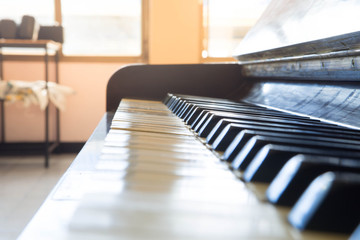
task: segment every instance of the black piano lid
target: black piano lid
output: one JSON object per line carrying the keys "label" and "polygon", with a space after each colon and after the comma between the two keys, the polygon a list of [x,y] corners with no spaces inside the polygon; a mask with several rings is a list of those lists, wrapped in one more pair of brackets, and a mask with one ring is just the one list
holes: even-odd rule
{"label": "black piano lid", "polygon": [[356,13],[360,12],[360,2],[353,0],[273,0],[257,23],[249,32],[241,42],[233,55],[243,67],[242,73],[246,76],[254,77],[284,79],[334,81],[332,80],[355,81],[360,81],[360,61],[359,57],[360,49],[360,16]]}
{"label": "black piano lid", "polygon": [[352,0],[273,0],[257,23],[249,32],[235,51],[234,55],[242,69],[242,77],[256,83],[249,92],[244,101],[281,110],[304,115],[339,124],[359,129],[360,125],[360,14],[360,1]]}
{"label": "black piano lid", "polygon": [[235,51],[234,55],[238,60],[246,62],[252,60],[260,61],[276,58],[297,57],[297,56],[321,54],[346,50],[353,50],[359,48],[359,43],[360,19],[359,13],[360,9],[360,2],[355,0],[273,0],[269,5],[257,23],[252,28],[241,42]]}

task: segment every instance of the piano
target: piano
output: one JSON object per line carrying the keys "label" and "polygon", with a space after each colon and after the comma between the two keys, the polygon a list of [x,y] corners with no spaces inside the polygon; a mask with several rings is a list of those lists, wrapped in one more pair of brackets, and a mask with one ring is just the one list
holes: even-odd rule
{"label": "piano", "polygon": [[360,239],[360,56],[360,23],[357,18],[360,6],[357,1],[293,0],[274,0],[235,51],[236,62],[228,63],[176,65],[132,65],[120,69],[109,79],[106,96],[106,113],[82,150],[32,220],[18,239],[291,239],[295,240],[326,239]]}

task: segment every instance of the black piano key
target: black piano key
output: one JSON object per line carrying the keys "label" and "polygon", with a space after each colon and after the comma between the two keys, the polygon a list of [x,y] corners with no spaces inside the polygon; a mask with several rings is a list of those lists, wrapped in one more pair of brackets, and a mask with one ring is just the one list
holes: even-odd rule
{"label": "black piano key", "polygon": [[[243,131],[246,131],[243,127],[233,128],[233,124],[228,124],[215,139],[212,143],[208,140],[209,138],[206,139],[206,141],[210,147],[212,149],[216,151],[226,151],[229,147],[234,141],[237,142],[239,141],[239,138],[236,138],[239,133]],[[238,145],[236,146],[240,149],[244,146]]]}
{"label": "black piano key", "polygon": [[[247,131],[252,131],[250,130],[241,130],[231,142],[225,151],[221,158],[221,160],[226,161],[229,163],[232,163],[235,158],[238,154],[243,148],[246,143],[250,140],[251,137],[256,136],[254,135],[247,134]],[[241,129],[250,129],[245,127]]]}
{"label": "black piano key", "polygon": [[207,119],[209,116],[209,111],[207,110],[202,110],[198,116],[192,123],[190,126],[192,130],[196,131]]}
{"label": "black piano key", "polygon": [[205,121],[200,125],[198,125],[196,129],[193,130],[198,133],[198,136],[205,138],[206,138],[209,133],[211,132],[212,128],[216,125],[215,121],[212,121],[215,117],[217,119],[216,122],[217,121],[223,118],[221,116],[217,116],[211,113],[208,113],[208,115]]}
{"label": "black piano key", "polygon": [[[216,126],[215,126],[213,131],[209,134],[207,140],[206,138],[206,142],[210,145],[212,149],[219,151],[225,151],[226,149],[230,144],[238,133],[244,129],[241,127],[236,127],[236,124],[232,123],[225,123],[226,127],[225,126],[222,130],[220,126],[218,130],[214,130],[218,127]],[[283,137],[286,137],[286,134],[290,134],[292,133],[300,135],[305,135],[309,134],[316,135],[323,135],[316,132],[314,128],[310,131],[306,129],[301,129],[291,128],[291,131],[287,131],[285,130],[281,132],[290,132],[283,135]],[[275,129],[271,127],[271,129],[267,128],[267,132],[272,133],[273,133]],[[242,124],[251,124],[245,122]],[[220,133],[217,133],[214,131],[220,131]],[[296,138],[296,135],[293,135],[294,138]],[[221,125],[221,122],[217,123]],[[332,136],[335,134],[331,134]],[[226,122],[226,120],[223,121]],[[284,128],[279,128],[282,129]]]}
{"label": "black piano key", "polygon": [[192,129],[196,129],[195,128],[199,122],[205,115],[205,114],[209,112],[209,110],[204,109],[197,106],[194,112],[192,113],[191,114],[186,121],[185,121],[187,125],[189,125]]}
{"label": "black piano key", "polygon": [[[276,125],[276,123],[272,123],[259,121],[249,121],[230,119],[223,119],[218,122],[207,136],[206,139],[206,143],[210,145],[210,146],[215,143],[215,142],[220,136],[228,138],[228,139],[232,139],[239,131],[247,129],[247,128],[243,129],[243,125],[247,125],[251,127],[250,128],[254,127],[256,128],[258,126],[263,127],[264,130],[281,129],[286,128],[295,129],[297,129],[292,127],[285,124],[286,125]],[[222,131],[226,129],[227,130],[224,132]],[[225,132],[228,134],[225,136]],[[304,130],[306,129],[302,129],[300,130]],[[238,126],[238,128],[235,127]]]}
{"label": "black piano key", "polygon": [[194,109],[199,107],[197,103],[193,101],[189,101],[187,100],[185,101],[186,107],[187,108],[182,110],[184,111],[182,113],[178,113],[177,116],[185,121],[185,119],[187,115],[192,113],[192,111],[196,110]]}
{"label": "black piano key", "polygon": [[212,117],[211,112],[208,110],[204,110],[204,113],[200,114],[202,115],[202,120],[198,119],[196,123],[193,123],[191,127],[192,127],[192,128],[195,132],[200,130],[200,129],[204,124],[205,123]]}
{"label": "black piano key", "polygon": [[179,116],[189,105],[189,102],[188,104],[185,100],[179,107],[176,111],[173,112],[178,118]]}
{"label": "black piano key", "polygon": [[[202,110],[210,111],[214,111],[216,112],[225,114],[226,113],[243,113],[245,112],[251,114],[262,115],[266,114],[286,118],[298,119],[300,120],[304,119],[308,119],[310,118],[300,116],[292,115],[278,111],[268,109],[264,107],[253,105],[247,103],[239,102],[233,103],[235,102],[217,103],[219,102],[213,103],[205,103],[199,102],[192,100],[184,100],[187,102],[194,105]],[[315,120],[313,121],[317,121],[319,120]]]}
{"label": "black piano key", "polygon": [[[220,109],[221,110],[226,110],[230,108],[225,106],[232,106],[231,109],[235,107],[238,108],[245,108],[243,107],[249,108],[247,107],[251,105],[240,103],[229,103],[229,102],[218,104],[220,103],[206,104],[207,103],[191,100],[185,100],[196,108],[197,108],[199,112],[206,110],[208,111]],[[187,121],[189,120],[188,118]],[[190,124],[192,123],[187,123]],[[196,113],[195,114],[196,116]]]}
{"label": "black piano key", "polygon": [[187,120],[189,116],[190,115],[191,115],[196,108],[196,105],[192,105],[192,103],[189,108],[180,116],[181,120],[182,118],[185,124]]}
{"label": "black piano key", "polygon": [[360,174],[348,173],[326,172],[315,179],[302,195],[290,212],[288,216],[289,222],[295,227],[302,230],[306,229],[309,230],[324,231],[345,233],[349,234],[352,233],[360,222],[360,193]]}
{"label": "black piano key", "polygon": [[309,139],[295,139],[290,135],[287,137],[261,136],[257,135],[253,137],[245,144],[243,149],[241,150],[232,163],[232,168],[235,169],[245,170],[253,159],[259,150],[266,145],[271,144],[276,144],[284,146],[298,147],[302,147],[318,149],[329,149],[331,150],[336,149],[340,151],[345,151],[360,152],[360,144],[346,144],[338,142],[332,142],[318,141],[315,139],[307,138]]}
{"label": "black piano key", "polygon": [[251,137],[248,141],[247,138],[243,137],[240,142],[240,144],[244,146],[235,158],[233,162],[231,164],[231,168],[235,170],[245,170],[258,152],[258,151],[266,145],[270,143],[266,141],[262,141],[262,139],[257,136],[253,136],[255,137]]}
{"label": "black piano key", "polygon": [[327,148],[320,149],[307,147],[296,147],[283,145],[269,144],[261,148],[250,162],[248,166],[245,170],[243,175],[243,179],[248,182],[261,182],[270,183],[276,176],[287,161],[293,157],[298,154],[307,154],[311,155],[324,156],[345,158],[349,158],[360,159],[360,152],[354,151],[347,151],[335,149]]}
{"label": "black piano key", "polygon": [[[224,129],[230,124],[248,124],[267,127],[275,131],[284,129],[288,129],[292,131],[309,131],[322,133],[326,135],[329,134],[333,135],[337,134],[338,137],[346,138],[359,139],[360,141],[360,132],[348,129],[345,130],[341,127],[336,126],[332,126],[316,123],[309,125],[300,123],[296,124],[289,122],[283,121],[283,122],[270,119],[269,121],[253,121],[253,122],[245,120],[226,119],[222,119],[211,131],[206,137],[206,142],[210,145],[212,145],[218,137],[222,134]],[[231,131],[236,131],[233,127]]]}
{"label": "black piano key", "polygon": [[[216,107],[214,104],[206,104],[206,102],[197,100],[197,101],[192,99],[188,100],[184,100],[193,107],[191,111],[185,116],[180,117],[183,118],[185,122],[189,125],[191,125],[195,118],[197,118],[198,114],[202,111],[204,110],[208,111],[215,110],[224,110],[229,111],[229,107],[231,109],[235,108],[236,109],[251,108],[251,105],[242,103],[224,102],[219,103],[219,102],[216,103]],[[189,119],[193,116],[192,120]],[[196,111],[194,110],[199,109]]]}
{"label": "black piano key", "polygon": [[351,235],[349,239],[350,240],[359,240],[360,238],[360,222],[358,226],[353,233]]}
{"label": "black piano key", "polygon": [[162,101],[165,106],[169,107],[175,99],[176,98],[173,94],[169,93],[168,93],[164,99],[162,100],[164,101]]}
{"label": "black piano key", "polygon": [[181,110],[184,106],[186,103],[184,100],[180,100],[177,105],[173,108],[172,112],[176,115],[177,115],[180,110],[181,112]]}
{"label": "black piano key", "polygon": [[296,155],[287,162],[269,186],[266,192],[267,199],[274,204],[285,206],[293,206],[305,190],[314,179],[321,174],[330,171],[353,172],[360,173],[360,161],[358,160],[316,156],[310,155]]}
{"label": "black piano key", "polygon": [[[198,132],[205,123],[207,122],[211,115],[210,116],[210,112],[205,110],[199,117],[199,119],[195,122],[194,123],[191,127],[195,132]],[[201,115],[201,119],[200,117]]]}
{"label": "black piano key", "polygon": [[244,110],[256,112],[257,111],[263,111],[274,112],[278,113],[278,111],[270,110],[267,109],[267,108],[249,104],[242,102],[201,102],[195,103],[197,102],[192,102],[192,103],[205,110],[212,111],[216,111],[226,113],[233,113]]}
{"label": "black piano key", "polygon": [[[274,129],[266,131],[262,130],[240,130],[244,128],[233,127],[233,130],[229,129],[222,135],[224,136],[219,135],[218,139],[211,145],[212,149],[219,151],[225,151],[221,158],[221,159],[231,163],[244,146],[243,141],[248,141],[252,137],[257,135],[262,136],[284,138],[289,138],[301,140],[307,140],[337,143],[342,144],[360,145],[360,140],[344,139],[335,134],[327,133],[321,133],[314,131],[301,131],[293,129],[289,131],[284,130],[282,131],[278,131]],[[241,135],[237,136],[240,132],[241,132]],[[232,137],[235,135],[236,134],[236,137]],[[231,141],[229,140],[234,139]]]}
{"label": "black piano key", "polygon": [[184,121],[187,125],[191,127],[194,123],[199,117],[199,116],[202,112],[203,110],[200,108],[196,106],[195,107],[192,111],[193,112],[190,112],[184,120]]}
{"label": "black piano key", "polygon": [[267,109],[262,107],[254,107],[250,105],[236,105],[236,107],[226,107],[220,106],[218,107],[202,105],[196,105],[196,111],[192,112],[186,120],[184,121],[194,129],[195,125],[194,121],[198,118],[199,114],[203,111],[221,114],[225,116],[227,114],[245,114],[250,116],[254,115],[255,116],[271,116],[286,119],[291,119],[300,121],[304,121],[319,122],[318,120],[311,119],[304,117],[286,114],[281,112],[276,111]]}
{"label": "black piano key", "polygon": [[[244,174],[246,174],[244,178],[245,181],[271,182],[277,173],[286,162],[288,160],[292,157],[298,153],[294,151],[285,151],[290,146],[280,146],[286,148],[279,151],[274,145],[257,145],[254,149],[254,144],[257,138],[251,138],[248,142],[232,163],[231,168],[235,170],[245,171]],[[259,172],[263,172],[263,167],[268,165],[270,161],[272,161],[271,166],[264,174],[259,176]],[[247,167],[254,161],[250,169]],[[248,153],[251,152],[251,154]]]}
{"label": "black piano key", "polygon": [[[284,119],[296,119],[300,120],[309,119],[310,121],[310,118],[302,116],[293,115],[286,113],[269,109],[262,107],[241,103],[237,103],[233,105],[227,104],[226,105],[220,104],[213,105],[205,104],[195,104],[199,107],[204,110],[205,110],[216,113],[225,115],[230,114],[237,114],[241,113],[245,114],[263,116],[267,115],[268,116],[280,117]],[[319,120],[311,119],[313,121],[317,121]]]}
{"label": "black piano key", "polygon": [[173,100],[168,107],[169,110],[173,111],[174,108],[179,104],[180,98],[176,97],[174,97]]}
{"label": "black piano key", "polygon": [[196,131],[200,137],[207,138],[207,142],[212,145],[213,141],[229,123],[234,123],[245,124],[249,124],[253,123],[258,125],[263,124],[277,124],[282,125],[301,126],[305,126],[303,127],[309,126],[313,127],[318,122],[305,119],[300,120],[286,119],[276,116],[265,114],[264,115],[243,113],[231,114],[220,114],[211,112],[206,122],[203,123]]}
{"label": "black piano key", "polygon": [[176,96],[175,95],[171,93],[167,93],[166,97],[163,99],[163,103],[168,106],[170,104],[178,97]]}
{"label": "black piano key", "polygon": [[241,102],[221,101],[202,101],[191,99],[181,99],[184,101],[191,104],[201,108],[205,110],[209,110],[209,111],[213,110],[217,110],[225,112],[231,112],[237,109],[245,109],[243,108],[250,109],[254,109],[258,110],[267,109],[263,107],[260,107],[245,103]]}
{"label": "black piano key", "polygon": [[221,98],[217,98],[201,96],[187,95],[177,94],[176,96],[181,99],[199,104],[216,104],[231,105],[244,104],[241,102],[237,102],[232,100]]}
{"label": "black piano key", "polygon": [[195,107],[196,106],[192,104],[188,104],[187,108],[185,109],[184,110],[180,115],[179,113],[179,118],[180,118],[184,120],[188,114],[190,114]]}
{"label": "black piano key", "polygon": [[282,113],[270,111],[272,112],[262,110],[262,111],[258,110],[254,111],[248,108],[246,109],[237,109],[233,111],[229,112],[210,111],[211,116],[207,123],[202,126],[199,130],[199,134],[203,134],[207,135],[213,128],[217,123],[223,119],[227,119],[230,123],[231,122],[252,121],[257,122],[280,123],[279,124],[283,123],[297,125],[302,126],[304,125],[311,126],[320,122],[319,121],[303,117],[283,115]]}

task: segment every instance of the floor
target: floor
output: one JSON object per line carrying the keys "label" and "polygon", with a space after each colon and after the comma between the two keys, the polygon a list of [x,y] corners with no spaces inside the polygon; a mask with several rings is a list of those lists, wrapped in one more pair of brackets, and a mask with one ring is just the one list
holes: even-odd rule
{"label": "floor", "polygon": [[75,158],[76,154],[53,154],[50,159],[50,167],[47,169],[43,167],[44,161],[43,156],[0,156],[0,240],[9,240],[16,239],[35,213],[50,192]]}

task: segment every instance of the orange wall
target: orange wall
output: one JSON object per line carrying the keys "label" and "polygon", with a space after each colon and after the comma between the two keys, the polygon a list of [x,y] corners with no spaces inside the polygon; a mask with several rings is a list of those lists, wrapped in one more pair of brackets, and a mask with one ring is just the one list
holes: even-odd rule
{"label": "orange wall", "polygon": [[[200,51],[200,12],[198,0],[150,0],[149,9],[149,64],[158,64],[198,63]],[[67,98],[67,106],[66,111],[62,112],[60,120],[62,142],[71,142],[86,141],[105,112],[105,92],[107,81],[116,70],[129,63],[116,63],[60,62],[60,84],[72,87],[77,93]],[[35,106],[25,108],[19,103],[6,105],[6,141],[11,142],[42,141],[44,137],[44,114]],[[4,80],[16,79],[21,80],[36,80],[44,78],[44,68],[42,62],[6,61],[4,65]],[[52,65],[50,71],[54,70]]]}
{"label": "orange wall", "polygon": [[182,63],[198,63],[200,55],[200,12],[200,7],[199,0],[150,0],[150,15],[149,58],[150,63],[156,64],[167,63],[171,63],[175,64]]}
{"label": "orange wall", "polygon": [[[61,141],[66,142],[83,141],[87,140],[96,125],[105,111],[105,91],[107,82],[111,75],[124,64],[116,63],[71,63],[65,62],[60,64],[59,68],[60,72],[60,83],[70,87],[76,91],[75,95],[67,97],[66,111],[61,112],[60,119]],[[38,106],[24,107],[22,103],[7,103],[5,108],[6,112],[6,140],[10,142],[13,141],[42,141],[44,138],[44,113],[40,110]],[[31,80],[43,79],[44,71],[43,64],[39,63],[23,62],[4,62],[4,79]]]}

